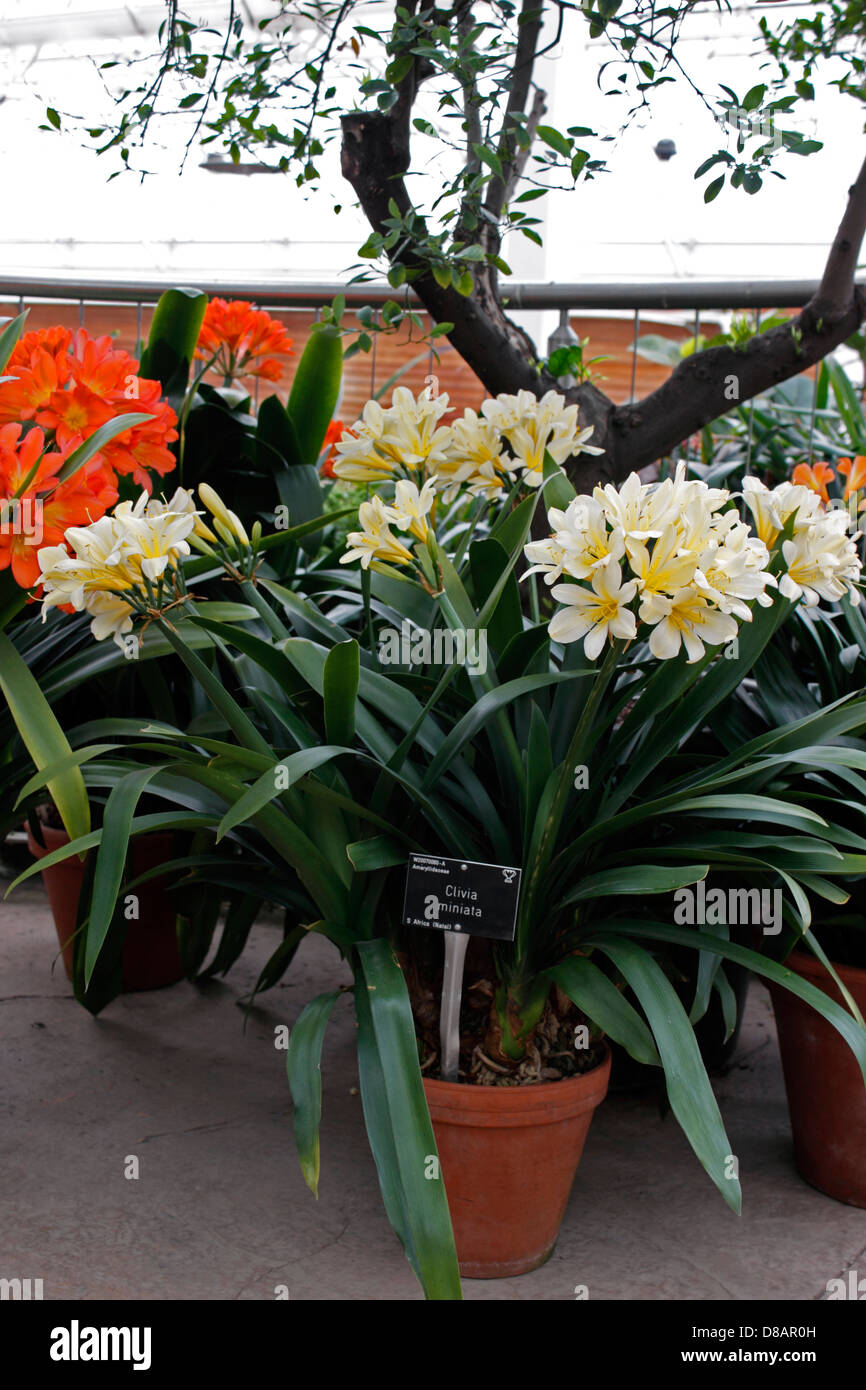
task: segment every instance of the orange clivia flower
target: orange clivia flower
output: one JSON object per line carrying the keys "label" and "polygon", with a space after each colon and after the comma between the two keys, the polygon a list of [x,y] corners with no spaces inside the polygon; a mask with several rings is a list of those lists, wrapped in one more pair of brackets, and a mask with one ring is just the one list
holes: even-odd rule
{"label": "orange clivia flower", "polygon": [[[177,418],[172,408],[165,402],[145,395],[135,403],[135,408],[152,414],[152,419],[117,435],[104,447],[100,454],[118,475],[130,475],[138,486],[152,492],[151,472],[162,476],[175,468],[176,460],[167,446],[179,437],[175,425]],[[161,389],[160,384],[142,381],[140,386],[153,388],[157,398]]]}
{"label": "orange clivia flower", "polygon": [[33,419],[38,412],[46,408],[52,396],[63,389],[69,378],[69,371],[65,361],[44,350],[37,349],[31,354],[29,365],[17,365],[11,359],[4,374],[13,378],[0,384],[0,422],[21,422]]}
{"label": "orange clivia flower", "polygon": [[36,421],[41,427],[55,430],[58,445],[62,451],[69,452],[81,445],[88,436],[118,413],[107,402],[84,386],[75,384],[71,390],[58,390],[51,395],[44,408],[37,412]]}
{"label": "orange clivia flower", "polygon": [[29,429],[25,434],[23,424],[10,423],[0,427],[0,500],[11,499],[27,485],[26,490],[36,492],[50,486],[50,480],[62,465],[63,457],[60,453],[46,454],[44,434],[41,429]]}
{"label": "orange clivia flower", "polygon": [[72,331],[61,326],[56,326],[46,329],[32,330],[22,335],[14,348],[8,363],[8,368],[33,367],[38,359],[45,353],[62,360],[67,354],[72,338]]}
{"label": "orange clivia flower", "polygon": [[817,462],[813,465],[801,464],[797,465],[793,471],[792,480],[794,484],[806,487],[818,494],[824,502],[829,502],[827,484],[835,480],[835,474],[834,469],[824,462]]}
{"label": "orange clivia flower", "polygon": [[327,479],[337,479],[334,470],[334,463],[337,456],[335,445],[341,439],[346,428],[342,421],[334,419],[329,424],[322,445],[322,452],[327,448],[329,451],[320,468],[320,476]]}
{"label": "orange clivia flower", "polygon": [[843,458],[837,461],[837,472],[847,479],[844,495],[844,500],[848,500],[852,493],[860,491],[866,487],[866,456],[857,456],[852,460],[848,458]]}
{"label": "orange clivia flower", "polygon": [[275,382],[281,379],[285,367],[271,354],[293,355],[293,341],[282,324],[262,310],[255,310],[249,301],[228,301],[215,297],[208,304],[198,341],[195,358],[209,363],[209,368],[222,374],[226,382],[249,375]]}
{"label": "orange clivia flower", "polygon": [[31,428],[24,434],[22,425],[11,423],[0,427],[0,571],[11,568],[14,580],[21,588],[30,589],[38,585],[41,576],[37,556],[41,546],[62,544],[68,526],[89,524],[99,519],[119,498],[114,475],[95,459],[80,469],[65,481],[58,483],[55,477],[65,461],[63,453],[45,451],[45,436],[40,428]]}

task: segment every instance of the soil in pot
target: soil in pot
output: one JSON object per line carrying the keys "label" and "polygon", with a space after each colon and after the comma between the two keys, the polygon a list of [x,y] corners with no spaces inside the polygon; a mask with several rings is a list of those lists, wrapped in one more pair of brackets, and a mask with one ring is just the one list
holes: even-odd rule
{"label": "soil in pot", "polygon": [[[184,975],[176,934],[177,907],[167,890],[164,878],[154,878],[134,889],[138,900],[138,917],[128,921],[122,952],[122,976],[124,993],[159,988],[178,982]],[[73,938],[85,866],[76,856],[41,871],[56,925],[67,976],[72,979],[73,957]],[[172,835],[156,833],[134,837],[130,843],[130,877],[135,877],[166,862],[172,855]],[[42,822],[40,827],[45,844],[43,849],[28,828],[28,841],[31,854],[38,859],[70,842],[66,831]]]}
{"label": "soil in pot", "polygon": [[[816,1010],[781,986],[769,984],[776,1019],[794,1143],[795,1161],[802,1176],[817,1189],[847,1204],[866,1208],[866,1087],[857,1062],[843,1038]],[[843,996],[825,967],[814,956],[795,951],[785,963],[786,967],[842,1004]],[[862,1012],[866,1017],[866,969],[837,965],[837,971]]]}

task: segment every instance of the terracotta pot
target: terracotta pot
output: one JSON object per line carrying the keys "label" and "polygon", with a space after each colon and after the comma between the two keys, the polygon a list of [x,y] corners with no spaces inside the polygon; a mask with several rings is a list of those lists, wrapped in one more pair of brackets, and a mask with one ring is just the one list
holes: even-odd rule
{"label": "terracotta pot", "polygon": [[[135,889],[139,902],[139,917],[128,922],[122,953],[122,978],[124,992],[154,989],[176,983],[184,974],[176,938],[177,908],[166,890],[164,878],[154,878]],[[78,904],[86,865],[74,856],[41,871],[57,929],[67,976],[72,979],[73,942]],[[132,878],[163,863],[172,856],[172,836],[166,832],[133,837],[130,846],[130,868]],[[31,854],[38,859],[70,842],[67,832],[43,824],[41,828],[46,848],[39,845],[28,828],[28,841]]]}
{"label": "terracotta pot", "polygon": [[[856,1060],[842,1037],[816,1010],[777,984],[769,985],[777,1024],[798,1171],[809,1183],[838,1200],[859,1207],[866,1207],[866,1087]],[[786,960],[786,967],[842,1004],[843,997],[826,969],[815,957],[796,951]],[[866,1016],[866,970],[839,965],[834,966],[862,1012]]]}
{"label": "terracotta pot", "polygon": [[514,1087],[482,1087],[424,1079],[450,1209],[461,1276],[473,1278],[502,1278],[527,1272],[543,1264],[554,1248],[593,1113],[607,1093],[612,1057],[606,1045],[604,1060],[590,1072],[565,1080]]}

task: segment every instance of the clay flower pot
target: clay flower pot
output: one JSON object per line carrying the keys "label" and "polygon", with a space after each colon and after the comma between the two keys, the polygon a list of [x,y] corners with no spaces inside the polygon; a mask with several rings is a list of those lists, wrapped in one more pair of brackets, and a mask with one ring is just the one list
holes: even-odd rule
{"label": "clay flower pot", "polygon": [[[122,976],[124,992],[154,989],[176,983],[184,974],[176,938],[177,909],[166,889],[164,879],[154,878],[135,889],[139,902],[139,917],[128,922],[122,953]],[[67,976],[72,979],[73,942],[78,904],[86,865],[74,856],[41,871],[57,929]],[[130,843],[130,863],[132,878],[158,866],[172,856],[172,835],[164,833],[134,837]],[[37,860],[70,842],[65,830],[41,825],[45,848],[39,845],[28,828],[29,851]]]}
{"label": "clay flower pot", "polygon": [[461,1275],[472,1278],[502,1278],[526,1272],[543,1264],[553,1250],[595,1108],[606,1096],[612,1058],[606,1045],[604,1060],[591,1071],[565,1080],[513,1087],[482,1087],[425,1079],[424,1084],[445,1182]]}
{"label": "clay flower pot", "polygon": [[[811,1007],[779,985],[769,985],[777,1024],[798,1171],[809,1183],[839,1201],[866,1208],[866,1086],[854,1056],[838,1032]],[[813,956],[795,951],[785,963],[787,967],[844,1006],[842,995],[824,966]],[[866,970],[839,965],[834,966],[862,1012],[866,1016]]]}

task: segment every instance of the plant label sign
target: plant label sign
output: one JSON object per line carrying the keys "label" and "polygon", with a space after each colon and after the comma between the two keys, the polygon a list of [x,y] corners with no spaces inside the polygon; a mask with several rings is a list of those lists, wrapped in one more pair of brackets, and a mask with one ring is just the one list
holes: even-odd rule
{"label": "plant label sign", "polygon": [[521,876],[521,868],[413,853],[408,864],[403,914],[403,925],[464,933],[508,941],[514,940]]}

